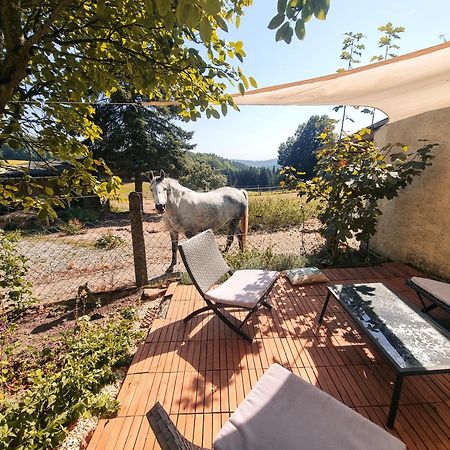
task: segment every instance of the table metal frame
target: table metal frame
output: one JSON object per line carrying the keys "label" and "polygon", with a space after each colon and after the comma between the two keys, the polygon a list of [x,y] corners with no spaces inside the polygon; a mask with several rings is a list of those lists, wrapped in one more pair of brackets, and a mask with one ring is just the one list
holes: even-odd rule
{"label": "table metal frame", "polygon": [[[354,316],[353,312],[345,302],[341,302],[339,297],[336,297],[335,293],[327,286],[328,292],[318,321],[321,324],[331,296],[333,296],[349,315],[362,331],[369,339],[376,349],[381,351],[394,368],[396,374],[387,423],[387,428],[393,428],[400,398],[403,381],[404,377],[409,376],[421,376],[425,375],[450,373],[450,368],[432,368],[434,367],[411,368],[407,369],[400,367],[384,348],[367,330],[364,326],[362,326]],[[434,323],[425,315],[412,308],[415,312],[426,320],[429,324],[443,333],[450,338],[450,335],[441,327]],[[403,300],[397,296],[399,302]]]}

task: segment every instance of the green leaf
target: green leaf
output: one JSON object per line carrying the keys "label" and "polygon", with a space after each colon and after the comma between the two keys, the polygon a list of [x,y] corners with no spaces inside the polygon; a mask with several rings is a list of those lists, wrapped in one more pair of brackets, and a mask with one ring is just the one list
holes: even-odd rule
{"label": "green leaf", "polygon": [[206,43],[210,42],[212,34],[212,29],[211,25],[209,21],[206,17],[203,17],[200,22],[200,26],[199,28],[200,34],[202,41]]}
{"label": "green leaf", "polygon": [[205,12],[210,15],[214,15],[218,14],[221,10],[221,1],[219,0],[206,0],[204,7]]}
{"label": "green leaf", "polygon": [[155,0],[158,12],[162,17],[166,16],[167,14],[171,9],[171,1],[165,0]]}
{"label": "green leaf", "polygon": [[222,17],[218,16],[216,16],[215,19],[218,25],[223,31],[228,32],[228,27],[226,23]]}
{"label": "green leaf", "polygon": [[278,14],[272,18],[268,25],[268,29],[274,30],[275,29],[279,27],[283,22],[285,18],[284,14]]}
{"label": "green leaf", "polygon": [[250,84],[255,88],[257,88],[257,84],[256,80],[252,77],[250,75],[249,80]]}
{"label": "green leaf", "polygon": [[285,10],[286,12],[287,0],[278,0],[277,5],[277,10],[279,14],[284,14]]}
{"label": "green leaf", "polygon": [[242,83],[238,83],[238,87],[239,91],[243,97],[244,93],[245,95],[245,88],[243,84]]}
{"label": "green leaf", "polygon": [[220,119],[220,114],[215,109],[211,108],[211,115],[216,119]]}
{"label": "green leaf", "polygon": [[305,25],[303,20],[302,19],[298,19],[295,25],[295,33],[298,38],[298,39],[303,40],[305,36]]}
{"label": "green leaf", "polygon": [[330,6],[330,0],[317,0],[314,4],[314,14],[317,19],[321,20],[325,20]]}
{"label": "green leaf", "polygon": [[290,28],[289,22],[285,22],[277,31],[275,37],[275,38],[277,42],[283,40],[284,40],[285,36],[285,32],[286,34]]}
{"label": "green leaf", "polygon": [[221,107],[222,115],[225,116],[227,115],[227,104],[223,103],[222,102]]}

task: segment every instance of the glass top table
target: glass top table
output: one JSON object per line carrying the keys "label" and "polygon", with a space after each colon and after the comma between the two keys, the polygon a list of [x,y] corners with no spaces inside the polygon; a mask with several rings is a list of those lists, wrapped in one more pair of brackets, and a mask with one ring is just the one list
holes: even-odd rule
{"label": "glass top table", "polygon": [[371,341],[386,357],[396,371],[396,379],[388,422],[388,426],[393,427],[399,399],[403,377],[410,375],[428,375],[434,373],[445,373],[450,372],[450,334],[436,324],[429,318],[407,305],[394,293],[381,283],[368,283],[364,284],[340,285],[328,285],[328,294],[319,319],[321,323],[331,295],[336,299]]}

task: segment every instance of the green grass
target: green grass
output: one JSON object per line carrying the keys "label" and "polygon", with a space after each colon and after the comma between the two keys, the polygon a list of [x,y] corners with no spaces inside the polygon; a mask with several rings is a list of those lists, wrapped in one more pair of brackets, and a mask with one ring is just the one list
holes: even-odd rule
{"label": "green grass", "polygon": [[[134,181],[130,183],[126,183],[122,184],[121,188],[118,195],[118,199],[111,201],[111,207],[113,211],[119,212],[128,211],[128,197],[129,193],[135,191],[135,186]],[[144,200],[152,200],[152,196],[150,190],[150,183],[144,181],[143,186],[143,194]]]}
{"label": "green grass", "polygon": [[317,216],[318,212],[318,203],[314,202],[306,203],[304,199],[293,192],[289,193],[267,193],[259,195],[251,195],[249,199],[249,231],[272,231],[301,225],[303,221]]}

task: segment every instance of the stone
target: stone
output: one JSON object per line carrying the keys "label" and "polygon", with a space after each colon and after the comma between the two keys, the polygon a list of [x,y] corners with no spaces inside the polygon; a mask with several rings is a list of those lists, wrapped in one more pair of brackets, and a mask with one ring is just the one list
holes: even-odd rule
{"label": "stone", "polygon": [[146,300],[154,300],[161,296],[165,293],[165,289],[151,288],[145,288],[142,295],[142,298]]}

